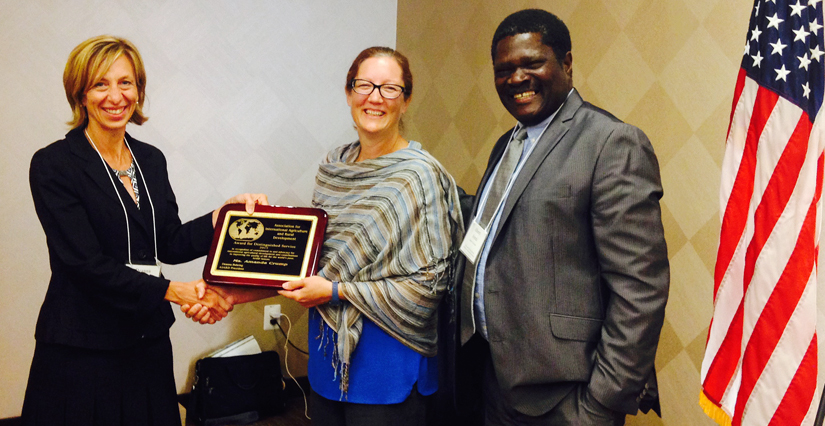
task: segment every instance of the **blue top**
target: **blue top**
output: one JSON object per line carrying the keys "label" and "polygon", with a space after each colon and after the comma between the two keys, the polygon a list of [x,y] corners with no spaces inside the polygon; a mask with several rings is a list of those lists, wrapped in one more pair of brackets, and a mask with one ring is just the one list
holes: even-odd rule
{"label": "blue top", "polygon": [[[363,316],[363,333],[351,357],[349,372],[349,389],[345,396],[340,389],[340,374],[336,375],[333,364],[334,347],[337,342],[337,333],[324,323],[316,309],[312,308],[309,312],[308,325],[309,356],[308,367],[308,376],[312,389],[325,398],[332,400],[364,404],[394,404],[402,402],[410,395],[413,385],[417,383],[418,392],[424,396],[433,394],[438,389],[438,370],[436,357],[425,357],[409,348],[382,330],[371,321]],[[325,336],[321,337],[321,324]]]}

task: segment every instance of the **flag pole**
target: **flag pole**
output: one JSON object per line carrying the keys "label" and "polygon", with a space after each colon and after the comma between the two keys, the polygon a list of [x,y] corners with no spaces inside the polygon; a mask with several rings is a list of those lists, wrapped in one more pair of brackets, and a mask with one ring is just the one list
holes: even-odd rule
{"label": "flag pole", "polygon": [[823,391],[820,397],[820,401],[814,423],[814,426],[823,426],[823,419],[825,419],[825,384],[823,387]]}

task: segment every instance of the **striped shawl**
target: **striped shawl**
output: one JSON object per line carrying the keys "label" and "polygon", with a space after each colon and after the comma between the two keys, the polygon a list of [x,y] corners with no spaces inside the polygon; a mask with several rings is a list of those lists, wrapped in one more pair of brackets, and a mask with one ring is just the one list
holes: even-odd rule
{"label": "striped shawl", "polygon": [[327,304],[316,306],[325,324],[337,332],[335,346],[336,369],[341,373],[341,390],[347,392],[349,361],[362,333],[362,314],[400,342],[424,356],[434,356],[436,352],[436,316],[437,306],[450,281],[452,261],[463,236],[462,219],[456,186],[452,178],[438,161],[422,149],[419,143],[411,141],[409,147],[378,158],[355,163],[361,147],[358,141],[332,150],[319,168],[312,206],[324,209],[329,216],[319,275],[338,282],[346,300],[338,308]]}

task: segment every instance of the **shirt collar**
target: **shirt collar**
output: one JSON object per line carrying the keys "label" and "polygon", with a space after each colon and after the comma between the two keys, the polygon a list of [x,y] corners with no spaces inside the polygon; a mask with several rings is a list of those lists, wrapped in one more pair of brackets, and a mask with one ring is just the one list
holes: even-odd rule
{"label": "shirt collar", "polygon": [[[541,122],[535,125],[531,126],[526,126],[527,130],[528,143],[532,144],[537,138],[539,138],[546,128],[562,108],[564,104],[571,94],[573,93],[574,89],[571,88],[564,102],[551,114],[547,118]],[[519,123],[519,127],[525,127],[525,124]]]}

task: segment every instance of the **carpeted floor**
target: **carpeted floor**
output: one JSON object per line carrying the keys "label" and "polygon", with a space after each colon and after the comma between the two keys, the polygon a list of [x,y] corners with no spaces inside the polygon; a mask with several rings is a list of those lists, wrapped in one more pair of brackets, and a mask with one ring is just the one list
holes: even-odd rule
{"label": "carpeted floor", "polygon": [[[311,423],[309,419],[305,417],[304,412],[305,411],[303,399],[299,397],[286,400],[287,409],[282,413],[258,420],[252,423],[247,423],[246,426],[309,426]],[[185,410],[181,405],[181,413],[182,423],[186,426],[198,426],[193,421],[185,422]]]}

